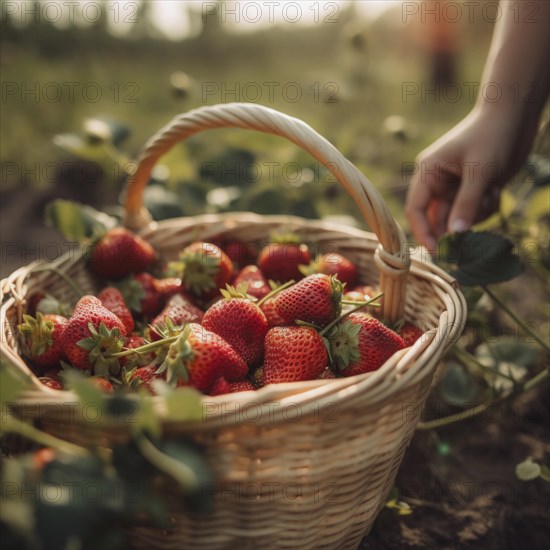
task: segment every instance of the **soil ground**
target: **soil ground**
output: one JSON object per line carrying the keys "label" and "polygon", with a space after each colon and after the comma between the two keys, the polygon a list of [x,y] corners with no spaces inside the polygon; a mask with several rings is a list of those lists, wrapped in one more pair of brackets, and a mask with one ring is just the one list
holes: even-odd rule
{"label": "soil ground", "polygon": [[530,456],[534,460],[548,464],[550,456],[550,410],[547,399],[549,389],[547,385],[531,391],[512,403],[488,411],[483,415],[441,428],[434,432],[418,431],[414,436],[398,475],[396,485],[400,491],[400,499],[412,506],[412,514],[400,517],[392,510],[386,509],[380,514],[369,536],[363,540],[359,550],[422,550],[426,549],[451,550],[541,550],[550,548],[550,484],[540,478],[525,483],[515,477],[515,466]]}

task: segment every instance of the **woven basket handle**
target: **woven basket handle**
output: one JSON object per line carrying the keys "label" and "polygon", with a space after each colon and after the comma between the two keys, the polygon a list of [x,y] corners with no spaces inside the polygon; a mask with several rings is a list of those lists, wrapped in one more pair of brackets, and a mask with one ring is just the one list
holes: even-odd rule
{"label": "woven basket handle", "polygon": [[161,156],[175,144],[203,130],[221,128],[239,128],[255,130],[284,137],[302,148],[331,171],[342,186],[354,199],[370,228],[377,236],[381,244],[375,254],[375,261],[381,273],[380,285],[384,295],[382,316],[392,322],[403,316],[406,277],[410,264],[409,253],[404,234],[373,184],[331,144],[308,125],[302,121],[261,105],[242,103],[232,103],[212,106],[205,106],[177,116],[153,136],[145,145],[139,157],[136,172],[127,179],[126,188],[125,209],[126,213],[125,226],[135,230],[141,229],[151,222],[151,217],[143,206],[142,195],[154,166]]}

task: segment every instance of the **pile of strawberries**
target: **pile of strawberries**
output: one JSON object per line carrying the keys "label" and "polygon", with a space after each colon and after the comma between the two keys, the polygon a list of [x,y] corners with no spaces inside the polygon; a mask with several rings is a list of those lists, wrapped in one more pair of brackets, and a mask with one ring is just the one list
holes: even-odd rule
{"label": "pile of strawberries", "polygon": [[375,288],[357,285],[357,267],[339,253],[331,253],[312,259],[309,248],[294,237],[280,238],[260,248],[236,241],[220,243],[195,242],[185,247],[175,261],[164,263],[151,245],[126,229],[116,228],[108,231],[96,242],[88,259],[88,267],[104,286],[97,296],[83,295],[72,309],[46,294],[38,292],[30,297],[24,317],[19,329],[23,351],[42,382],[52,388],[63,389],[63,369],[77,369],[88,374],[93,382],[104,390],[144,388],[154,394],[153,380],[161,379],[173,386],[192,386],[208,396],[255,389],[267,384],[351,376],[376,370],[397,351],[413,344],[422,332],[409,322],[403,323],[394,331],[376,317]]}

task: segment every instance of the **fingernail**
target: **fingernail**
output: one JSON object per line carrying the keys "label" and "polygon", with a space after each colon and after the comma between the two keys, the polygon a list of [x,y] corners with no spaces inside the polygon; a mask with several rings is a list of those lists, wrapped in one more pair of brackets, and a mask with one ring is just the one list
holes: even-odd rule
{"label": "fingernail", "polygon": [[449,227],[450,231],[451,232],[455,232],[457,233],[467,231],[470,227],[470,225],[465,221],[461,219],[460,219],[452,221]]}

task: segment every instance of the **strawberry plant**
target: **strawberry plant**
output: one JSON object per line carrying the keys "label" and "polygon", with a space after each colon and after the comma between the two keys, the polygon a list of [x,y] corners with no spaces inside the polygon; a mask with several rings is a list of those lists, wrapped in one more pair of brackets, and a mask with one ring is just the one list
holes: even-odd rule
{"label": "strawberry plant", "polygon": [[[522,394],[546,381],[549,375],[550,345],[546,336],[544,315],[537,324],[531,319],[526,319],[515,303],[506,298],[498,286],[505,282],[509,290],[520,277],[536,289],[547,281],[550,265],[547,260],[548,256],[548,167],[541,157],[535,154],[531,156],[523,171],[522,178],[503,191],[500,211],[473,231],[446,236],[440,241],[437,260],[463,287],[469,309],[467,325],[461,341],[451,350],[439,389],[441,398],[460,409],[457,413],[444,418],[428,420],[421,428],[433,428],[481,414],[497,403],[512,402]],[[530,316],[536,313],[537,303],[533,303],[530,310],[521,309]],[[523,285],[519,291],[519,298],[528,296]]]}
{"label": "strawberry plant", "polygon": [[[119,422],[125,418],[132,420],[134,430],[128,443],[114,443],[109,450],[100,446],[86,449],[41,431],[11,412],[13,403],[21,391],[28,387],[28,382],[21,374],[2,363],[0,367],[2,420],[0,426],[2,442],[15,435],[34,443],[36,450],[12,456],[2,455],[0,466],[2,475],[1,494],[3,515],[0,525],[3,543],[10,547],[16,544],[22,548],[65,548],[76,543],[81,548],[97,548],[118,549],[126,546],[123,528],[142,523],[144,519],[160,528],[169,528],[170,520],[164,498],[167,486],[176,493],[184,506],[196,513],[208,512],[210,497],[200,488],[213,480],[199,446],[184,437],[168,441],[160,441],[160,418],[145,393],[138,400],[130,399],[119,392],[106,394],[74,370],[64,376],[65,383],[77,396],[76,408],[81,411],[92,402],[105,422]],[[197,393],[190,388],[170,389],[164,385],[161,390],[165,395],[170,417],[185,420],[201,418],[201,405]],[[38,498],[28,498],[31,493]]]}

